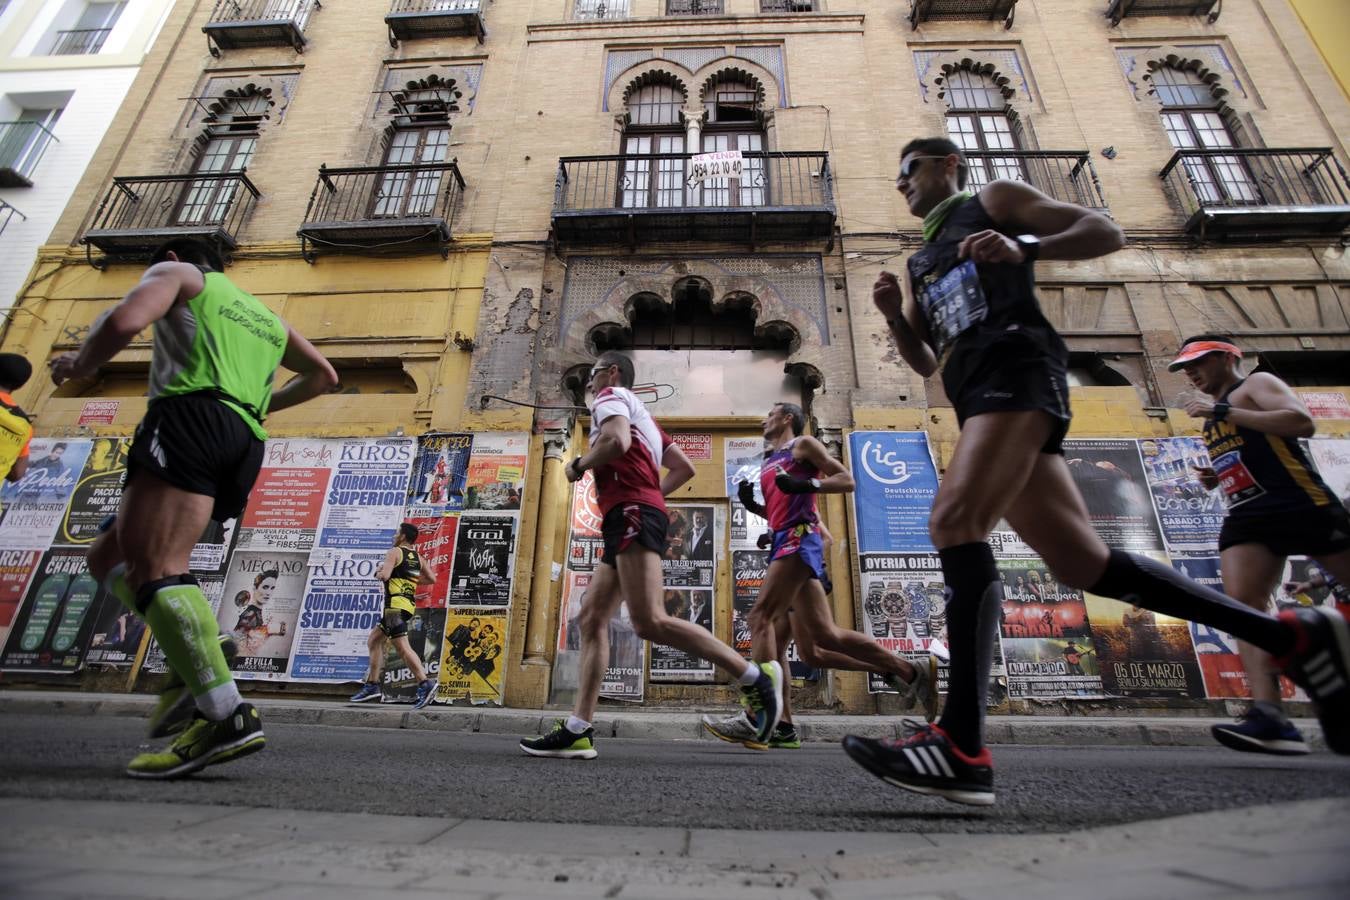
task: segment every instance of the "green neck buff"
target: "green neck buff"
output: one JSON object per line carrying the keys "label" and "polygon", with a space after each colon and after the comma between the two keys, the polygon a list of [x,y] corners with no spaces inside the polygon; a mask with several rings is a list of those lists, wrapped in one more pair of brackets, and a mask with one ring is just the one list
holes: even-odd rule
{"label": "green neck buff", "polygon": [[925,215],[922,224],[923,239],[927,242],[931,242],[937,235],[951,210],[958,205],[974,196],[971,191],[960,191],[942,201]]}

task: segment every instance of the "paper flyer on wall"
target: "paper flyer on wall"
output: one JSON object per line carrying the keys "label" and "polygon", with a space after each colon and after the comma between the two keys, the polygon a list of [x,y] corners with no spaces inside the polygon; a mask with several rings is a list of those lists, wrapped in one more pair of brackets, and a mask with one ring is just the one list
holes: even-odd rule
{"label": "paper flyer on wall", "polygon": [[[668,505],[667,550],[661,562],[664,593],[663,601],[667,614],[692,622],[712,633],[713,628],[713,592],[716,552],[721,546],[721,518],[712,504],[681,503]],[[672,647],[654,643],[650,647],[649,678],[654,682],[710,682],[716,678],[713,663]]]}
{"label": "paper flyer on wall", "polygon": [[97,536],[101,525],[110,517],[116,514],[120,503],[130,441],[122,438],[95,438],[71,496],[59,530],[54,542],[63,545],[82,546],[91,544]]}
{"label": "paper flyer on wall", "polygon": [[237,643],[238,656],[233,667],[238,679],[285,680],[309,569],[307,552],[277,550],[265,551],[236,549],[229,560],[217,618],[221,630],[232,635]]}
{"label": "paper flyer on wall", "polygon": [[446,612],[441,660],[438,675],[437,701],[443,704],[465,699],[475,703],[502,703],[502,680],[506,631],[506,616],[503,612],[462,607],[450,607]]}
{"label": "paper flyer on wall", "polygon": [[1147,480],[1167,549],[1171,555],[1206,555],[1214,553],[1225,513],[1225,507],[1220,490],[1207,490],[1197,477],[1196,469],[1211,466],[1204,440],[1196,436],[1141,440],[1139,446]]}
{"label": "paper flyer on wall", "polygon": [[100,608],[106,593],[89,572],[85,559],[87,548],[52,547],[44,553],[29,584],[24,600],[15,616],[0,659],[0,670],[36,673],[72,673],[80,668]]}
{"label": "paper flyer on wall", "polygon": [[[1203,697],[1205,690],[1187,622],[1130,604],[1085,592],[1084,597],[1091,626],[1092,641],[1100,668],[1103,688],[1108,695],[1148,697]],[[1162,554],[1149,554],[1166,562]]]}
{"label": "paper flyer on wall", "polygon": [[356,551],[334,555],[310,566],[295,631],[287,674],[289,680],[334,683],[361,681],[365,675],[368,659],[367,639],[380,620],[385,601],[385,586],[375,576],[386,555],[381,551]]}
{"label": "paper flyer on wall", "polygon": [[1307,441],[1308,453],[1318,472],[1340,501],[1344,503],[1350,500],[1350,438],[1314,438]]}
{"label": "paper flyer on wall", "polygon": [[84,659],[84,665],[116,669],[130,669],[147,631],[145,621],[112,594],[105,592],[102,596]]}
{"label": "paper flyer on wall", "polygon": [[418,608],[444,608],[447,604],[450,580],[459,525],[458,516],[445,516],[426,518],[414,518],[410,516],[405,520],[418,529],[418,536],[414,546],[424,565],[434,576],[434,582],[429,585],[419,585],[415,594]]}
{"label": "paper flyer on wall", "polygon": [[475,435],[468,468],[465,510],[507,511],[520,510],[524,489],[524,473],[529,450],[529,436],[524,433],[510,433],[490,432]]}
{"label": "paper flyer on wall", "polygon": [[418,437],[417,454],[410,480],[407,515],[411,518],[433,517],[463,510],[469,462],[473,438],[472,434],[431,434]]}
{"label": "paper flyer on wall", "polygon": [[1086,504],[1092,526],[1107,545],[1113,548],[1138,552],[1163,550],[1162,537],[1142,464],[1138,442],[1132,439],[1076,439],[1063,441],[1064,454],[1071,474]]}
{"label": "paper flyer on wall", "polygon": [[0,525],[0,548],[45,550],[53,544],[94,442],[88,439],[32,438],[30,445],[30,462],[25,475],[16,482],[0,480],[0,504],[4,509]]}
{"label": "paper flyer on wall", "polygon": [[855,431],[848,436],[849,455],[856,488],[851,496],[854,507],[859,553],[930,553],[935,551],[928,534],[928,518],[939,482],[925,432]]}
{"label": "paper flyer on wall", "polygon": [[1008,676],[1009,698],[1019,699],[1104,696],[1097,658],[1093,649],[1083,592],[1059,583],[1039,558],[1000,559],[997,563],[1004,593],[1001,635]]}
{"label": "paper flyer on wall", "polygon": [[[866,633],[886,649],[914,663],[924,664],[935,640],[947,647],[946,625],[945,584],[937,554],[868,554],[860,557],[860,589],[862,597],[862,622]],[[1006,673],[1001,654],[996,648],[995,666],[991,672],[991,706],[1006,701]],[[891,691],[879,675],[868,674],[868,690],[873,693]],[[946,691],[947,667],[939,666],[939,690]]]}
{"label": "paper flyer on wall", "polygon": [[237,547],[242,550],[286,550],[309,551],[313,546],[340,441],[327,440],[272,439],[265,444],[263,464],[238,525]]}
{"label": "paper flyer on wall", "polygon": [[479,515],[464,512],[459,519],[459,526],[454,549],[454,561],[450,578],[448,600],[449,604],[505,607],[509,605],[511,588],[511,570],[516,521],[514,517]]}
{"label": "paper flyer on wall", "polygon": [[746,510],[738,499],[739,483],[743,480],[749,482],[754,490],[756,499],[762,504],[764,500],[760,483],[760,474],[763,457],[764,442],[762,437],[749,438],[727,438],[724,442],[724,463],[726,486],[731,509],[729,528],[729,539],[731,548],[754,549],[759,536],[769,528],[765,519]]}
{"label": "paper flyer on wall", "polygon": [[333,473],[324,501],[315,551],[334,553],[361,550],[387,550],[404,515],[407,487],[415,453],[415,439],[408,438],[355,438],[336,441],[336,453],[332,461]]}
{"label": "paper flyer on wall", "polygon": [[24,550],[0,550],[0,647],[2,647],[11,626],[24,598],[30,581],[36,572],[42,552],[38,550]]}

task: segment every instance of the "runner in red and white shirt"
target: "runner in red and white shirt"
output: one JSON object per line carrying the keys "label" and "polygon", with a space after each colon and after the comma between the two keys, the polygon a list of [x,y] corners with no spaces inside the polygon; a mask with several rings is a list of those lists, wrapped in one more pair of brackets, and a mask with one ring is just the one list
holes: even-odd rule
{"label": "runner in red and white shirt", "polygon": [[581,657],[574,711],[549,734],[519,742],[528,755],[588,759],[597,756],[591,724],[608,662],[608,624],[626,599],[632,624],[639,638],[673,647],[716,664],[746,686],[755,721],[766,738],[777,724],[782,708],[782,671],[778,662],[750,663],[698,624],[668,615],[664,608],[660,559],[666,548],[667,515],[664,497],[694,477],[694,467],[680,448],[664,433],[632,391],[634,372],[632,361],[621,354],[608,351],[600,356],[590,375],[592,425],[589,452],[572,460],[565,469],[569,482],[577,482],[588,469],[594,471],[605,549],[584,597],[580,619]]}

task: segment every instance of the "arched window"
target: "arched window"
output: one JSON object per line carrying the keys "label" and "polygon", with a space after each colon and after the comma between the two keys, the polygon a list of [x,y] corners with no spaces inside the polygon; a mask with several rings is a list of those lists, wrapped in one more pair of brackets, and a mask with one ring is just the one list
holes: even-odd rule
{"label": "arched window", "polygon": [[[1210,85],[1193,70],[1161,65],[1152,72],[1153,91],[1162,105],[1162,123],[1172,145],[1176,150],[1211,150],[1236,147],[1236,143],[1220,111],[1220,103]],[[1241,204],[1259,202],[1258,192],[1250,173],[1240,157],[1215,155],[1184,159],[1185,169],[1200,199],[1208,203],[1224,202]]]}
{"label": "arched window", "polygon": [[[215,176],[245,170],[255,150],[260,130],[272,105],[270,88],[258,88],[251,84],[240,90],[228,90],[225,96],[211,105],[209,115],[203,120],[207,127],[201,138],[201,147],[193,165],[193,174]],[[177,225],[207,225],[220,223],[228,212],[238,187],[238,180],[210,177],[192,181],[183,195],[175,220]]]}
{"label": "arched window", "polygon": [[743,153],[741,177],[706,183],[700,187],[702,198],[696,205],[711,206],[762,206],[767,202],[764,158],[761,154],[765,148],[763,114],[761,103],[762,90],[739,75],[725,73],[714,77],[704,89],[705,120],[701,134],[701,152],[738,150]]}
{"label": "arched window", "polygon": [[962,67],[947,74],[944,85],[944,94],[948,107],[946,126],[952,141],[970,154],[968,187],[975,192],[991,181],[999,179],[1026,180],[1021,162],[1016,156],[1006,157],[991,155],[990,151],[1022,149],[1010,115],[1008,104],[1001,88],[987,75]]}
{"label": "arched window", "polygon": [[[442,79],[434,74],[422,79],[408,82],[404,90],[394,94],[393,119],[383,162],[385,166],[414,166],[445,162],[450,141],[449,114],[459,111],[458,100],[462,95],[453,79]],[[374,192],[370,214],[374,218],[426,216],[433,213],[443,174],[439,169],[397,169],[383,174],[379,188]]]}
{"label": "arched window", "polygon": [[681,110],[685,97],[683,89],[668,80],[645,84],[633,90],[626,100],[627,116],[623,141],[624,171],[619,183],[619,205],[623,208],[672,207],[684,205],[685,161],[685,134],[681,120]]}

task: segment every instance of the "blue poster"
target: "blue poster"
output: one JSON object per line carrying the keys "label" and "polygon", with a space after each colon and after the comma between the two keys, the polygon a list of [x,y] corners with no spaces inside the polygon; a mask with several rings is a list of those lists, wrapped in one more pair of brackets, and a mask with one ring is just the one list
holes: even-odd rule
{"label": "blue poster", "polygon": [[854,500],[859,552],[936,552],[928,536],[928,520],[938,486],[937,474],[925,432],[857,431],[849,435],[850,462],[856,485]]}
{"label": "blue poster", "polygon": [[1209,466],[1210,461],[1203,439],[1197,436],[1140,440],[1139,444],[1145,471],[1168,552],[1175,554],[1213,555],[1217,549],[1219,532],[1226,513],[1220,490],[1207,490],[1198,480],[1197,469]]}

